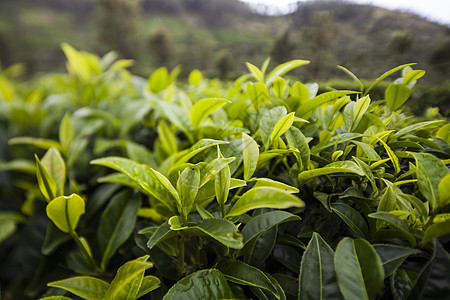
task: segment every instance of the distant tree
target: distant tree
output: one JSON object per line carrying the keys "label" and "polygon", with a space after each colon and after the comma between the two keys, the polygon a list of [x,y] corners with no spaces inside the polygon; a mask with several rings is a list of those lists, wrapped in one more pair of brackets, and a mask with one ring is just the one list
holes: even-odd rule
{"label": "distant tree", "polygon": [[443,74],[448,74],[449,71],[450,73],[450,40],[446,41],[440,45],[433,51],[428,59],[428,63],[430,64],[433,69]]}
{"label": "distant tree", "polygon": [[216,62],[216,66],[219,73],[219,75],[222,80],[226,79],[230,71],[232,71],[235,67],[235,60],[233,56],[229,50],[227,49],[223,49],[225,50],[220,51],[217,58]]}
{"label": "distant tree", "polygon": [[332,14],[328,11],[318,11],[313,14],[312,18],[311,25],[301,27],[301,47],[306,48],[307,52],[307,57],[310,57],[311,63],[308,67],[313,77],[318,78],[321,71],[329,61],[332,51],[333,38],[336,32],[336,25],[333,21]]}
{"label": "distant tree", "polygon": [[9,66],[12,62],[11,61],[11,55],[10,46],[4,34],[0,32],[0,68]]}
{"label": "distant tree", "polygon": [[401,63],[404,58],[405,54],[411,49],[414,42],[414,38],[409,32],[405,31],[396,31],[394,32],[393,32],[388,43],[387,48],[389,50],[395,55],[394,60],[396,60],[396,63]]}
{"label": "distant tree", "polygon": [[159,28],[154,32],[150,38],[150,47],[156,56],[158,60],[158,64],[161,65],[168,66],[171,59],[174,53],[173,44],[171,39],[167,30],[163,28]]}
{"label": "distant tree", "polygon": [[290,32],[289,28],[284,31],[282,35],[281,35],[276,39],[273,47],[271,53],[271,57],[275,62],[280,63],[284,62],[293,58],[293,52],[297,46],[291,41],[290,36]]}
{"label": "distant tree", "polygon": [[97,0],[97,14],[101,41],[118,52],[125,57],[130,58],[135,56],[137,47],[138,23],[140,0]]}

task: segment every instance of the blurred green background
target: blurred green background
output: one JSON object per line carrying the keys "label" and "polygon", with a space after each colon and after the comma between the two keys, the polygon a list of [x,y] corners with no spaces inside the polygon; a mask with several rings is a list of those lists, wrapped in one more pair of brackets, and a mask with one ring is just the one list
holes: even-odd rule
{"label": "blurred green background", "polygon": [[291,75],[302,81],[321,81],[322,85],[334,88],[352,88],[352,82],[336,65],[343,65],[362,79],[372,79],[390,68],[403,63],[418,62],[417,68],[426,70],[427,74],[418,87],[411,105],[412,110],[421,112],[421,103],[439,107],[441,114],[448,115],[450,98],[450,28],[409,13],[392,11],[369,5],[361,5],[340,1],[312,1],[298,2],[296,11],[287,15],[271,16],[257,14],[245,4],[236,0],[26,0],[1,0],[0,5],[0,60],[4,68],[16,63],[24,63],[25,76],[34,76],[42,72],[63,71],[65,59],[60,48],[61,42],[67,42],[77,48],[103,55],[111,50],[117,51],[123,57],[137,60],[132,72],[145,76],[158,67],[163,66],[171,68],[181,64],[182,78],[194,69],[200,69],[206,76],[233,79],[246,72],[245,62],[261,65],[265,58],[271,56],[273,65],[295,58],[311,60],[311,65]]}

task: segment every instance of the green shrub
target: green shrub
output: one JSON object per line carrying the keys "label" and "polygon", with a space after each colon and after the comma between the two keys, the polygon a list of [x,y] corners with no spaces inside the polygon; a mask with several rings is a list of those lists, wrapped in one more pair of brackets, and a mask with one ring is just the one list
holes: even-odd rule
{"label": "green shrub", "polygon": [[[355,82],[355,89],[320,92],[318,84],[305,84],[282,77],[288,72],[310,62],[296,59],[268,70],[269,59],[260,68],[248,63],[249,72],[232,83],[205,79],[200,71],[194,69],[186,83],[176,82],[180,70],[157,69],[147,80],[127,72],[130,60],[117,60],[112,52],[101,58],[63,44],[69,74],[52,75],[26,84],[14,78],[10,69],[0,74],[1,175],[0,250],[0,276],[3,299],[185,299],[298,299],[410,299],[445,298],[450,291],[448,285],[450,217],[450,126],[446,119],[422,120],[401,111],[413,87],[425,72],[403,65],[389,71],[370,84],[364,84],[348,70],[343,69]],[[372,93],[383,79],[401,71],[400,77],[383,88],[383,95],[373,100]]]}

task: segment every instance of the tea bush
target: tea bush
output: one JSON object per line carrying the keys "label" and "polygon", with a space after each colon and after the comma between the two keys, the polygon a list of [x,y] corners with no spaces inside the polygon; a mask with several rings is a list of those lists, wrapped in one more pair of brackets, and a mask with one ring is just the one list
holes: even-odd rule
{"label": "tea bush", "polygon": [[[24,83],[16,78],[17,66],[0,73],[1,162],[0,263],[1,292],[4,299],[310,299],[445,299],[450,291],[447,271],[450,267],[449,245],[450,223],[450,126],[446,119],[423,120],[404,113],[402,109],[416,83],[426,73],[407,64],[387,71],[367,87],[350,70],[343,69],[355,83],[357,90],[336,90],[320,93],[317,83],[306,84],[282,77],[290,71],[307,64],[305,60],[293,60],[268,71],[269,59],[260,68],[248,63],[249,73],[232,82],[205,79],[199,70],[192,71],[186,83],[177,82],[178,69],[159,68],[147,79],[132,75],[127,69],[132,63],[110,53],[101,58],[63,43],[68,73],[48,75]],[[400,76],[386,87],[384,97],[372,99],[369,93],[388,76]]]}

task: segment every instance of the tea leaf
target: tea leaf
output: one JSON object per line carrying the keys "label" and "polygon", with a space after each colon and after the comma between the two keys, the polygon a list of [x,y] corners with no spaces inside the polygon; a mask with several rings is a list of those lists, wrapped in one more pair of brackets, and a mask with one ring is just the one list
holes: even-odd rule
{"label": "tea leaf", "polygon": [[272,83],[277,76],[281,76],[294,69],[303,65],[305,65],[310,63],[310,61],[304,60],[293,60],[279,65],[275,68],[267,75],[266,80],[266,86],[270,87]]}
{"label": "tea leaf", "polygon": [[148,84],[148,89],[152,92],[156,94],[157,94],[166,88],[170,82],[169,81],[169,76],[168,71],[166,67],[160,67],[152,73],[153,74],[149,77]]}
{"label": "tea leaf", "polygon": [[348,90],[344,90],[342,91],[333,91],[324,93],[317,96],[305,102],[300,104],[299,108],[297,109],[296,114],[300,117],[308,119],[310,115],[310,114],[315,108],[320,106],[323,104],[333,100],[340,97],[351,94],[355,94],[359,92],[357,92]]}
{"label": "tea leaf", "polygon": [[226,220],[218,219],[205,219],[194,226],[181,226],[179,219],[176,215],[169,220],[170,228],[175,232],[180,231],[184,234],[196,236],[206,236],[210,237],[215,240],[227,247],[235,249],[241,249],[243,246],[242,239],[242,235],[238,231],[237,227],[231,222]]}
{"label": "tea leaf", "polygon": [[298,295],[299,299],[313,300],[318,299],[341,299],[334,268],[334,252],[330,246],[325,242],[319,234],[314,232],[306,250],[303,255],[300,270],[298,285]]}
{"label": "tea leaf", "polygon": [[76,194],[73,194],[67,197],[61,196],[56,198],[51,201],[47,206],[46,211],[48,216],[61,231],[68,233],[72,233],[76,229],[80,216],[85,213],[85,202],[81,197]]}
{"label": "tea leaf", "polygon": [[160,281],[157,277],[149,275],[150,276],[145,276],[143,279],[137,295],[136,298],[137,299],[154,290],[160,286]]}
{"label": "tea leaf", "polygon": [[233,260],[221,260],[216,266],[218,270],[222,272],[227,279],[228,280],[237,284],[245,285],[249,286],[263,289],[268,291],[276,297],[279,298],[278,292],[276,288],[272,283],[265,273],[258,269],[254,267],[239,261]]}
{"label": "tea leaf", "polygon": [[349,238],[344,238],[337,246],[334,263],[335,267],[338,285],[341,292],[345,299],[374,299],[381,291],[385,275],[381,260],[372,245],[363,239],[353,240]]}
{"label": "tea leaf", "polygon": [[137,213],[140,206],[140,202],[139,198],[135,197],[128,191],[123,191],[113,197],[101,216],[100,222],[97,233],[97,239],[103,255],[101,266],[103,270],[107,263],[117,250],[129,237],[132,233],[137,217]]}
{"label": "tea leaf", "polygon": [[248,62],[246,62],[246,65],[248,69],[252,74],[255,78],[257,80],[262,83],[264,83],[264,75],[262,71],[259,68],[252,64]]}
{"label": "tea leaf", "polygon": [[373,245],[382,262],[385,273],[385,277],[392,275],[402,264],[407,257],[411,255],[417,254],[421,252],[420,250],[403,247],[395,245],[383,244],[379,244],[377,245]]}
{"label": "tea leaf", "polygon": [[55,196],[59,196],[64,194],[64,188],[66,176],[66,166],[64,160],[61,155],[59,151],[55,148],[51,147],[45,154],[42,159],[41,162],[50,177],[54,180],[56,187]]}
{"label": "tea leaf", "polygon": [[433,208],[437,209],[445,204],[441,202],[439,194],[439,185],[442,179],[444,179],[450,172],[447,167],[443,164],[441,160],[432,155],[428,153],[411,153],[414,157],[416,161],[417,169],[418,186],[420,191],[424,197],[428,200]]}
{"label": "tea leaf", "polygon": [[110,285],[106,282],[97,278],[88,276],[79,276],[57,281],[48,283],[48,286],[60,288],[70,292],[84,299],[103,299]]}
{"label": "tea leaf", "polygon": [[442,222],[431,224],[425,231],[425,233],[421,243],[422,245],[426,245],[427,243],[432,242],[433,238],[442,236],[450,234],[450,216],[449,218]]}
{"label": "tea leaf", "polygon": [[291,112],[293,113],[290,113],[278,120],[273,129],[270,135],[270,141],[269,143],[271,144],[289,129],[292,125],[294,121],[294,116],[295,112]]}
{"label": "tea leaf", "polygon": [[386,72],[376,79],[369,87],[365,92],[364,95],[367,95],[372,88],[387,77],[400,70],[409,66],[417,64],[415,63],[409,63],[411,64],[407,64],[401,65]]}
{"label": "tea leaf", "polygon": [[304,202],[295,196],[289,193],[279,189],[271,187],[258,187],[251,189],[242,195],[236,202],[226,216],[226,217],[237,216],[245,213],[250,210],[258,208],[276,208],[281,209],[291,207],[304,207]]}
{"label": "tea leaf", "polygon": [[147,268],[153,267],[151,263],[146,262],[149,257],[148,255],[128,262],[121,266],[118,270],[116,275],[112,281],[104,297],[105,299],[118,300],[129,300],[136,299],[144,277],[144,273]]}
{"label": "tea leaf", "polygon": [[410,89],[404,84],[399,84],[391,83],[386,90],[385,96],[387,105],[391,111],[393,111],[400,107],[409,97],[410,95]]}
{"label": "tea leaf", "polygon": [[256,181],[256,183],[253,187],[272,187],[283,190],[287,192],[292,193],[294,194],[299,192],[300,191],[296,188],[291,186],[268,178],[255,178],[249,181]]}
{"label": "tea leaf", "polygon": [[259,149],[258,145],[254,139],[245,133],[242,133],[243,155],[244,176],[244,180],[247,181],[249,180],[255,171],[257,166],[259,155]]}
{"label": "tea leaf", "polygon": [[[367,94],[367,96],[361,98],[356,101],[353,107],[353,123],[356,124],[362,117],[367,110],[370,104],[370,98]],[[356,127],[356,125],[353,126]]]}
{"label": "tea leaf", "polygon": [[416,246],[416,240],[414,236],[411,232],[409,228],[403,222],[400,218],[394,215],[387,212],[376,212],[378,213],[373,213],[368,215],[369,217],[389,223],[389,224],[399,231],[400,234],[406,239],[407,239],[411,246],[414,247]]}
{"label": "tea leaf", "polygon": [[226,278],[224,276],[219,270],[213,269],[205,269],[207,270],[202,270],[189,275],[179,281],[171,287],[162,300],[196,299],[234,299],[235,297],[227,282]]}
{"label": "tea leaf", "polygon": [[200,180],[200,171],[197,169],[188,167],[181,173],[178,179],[177,184],[177,190],[180,196],[181,201],[180,205],[179,210],[184,216],[187,216],[190,212],[194,203],[199,188]]}
{"label": "tea leaf", "polygon": [[335,212],[349,227],[355,234],[356,237],[360,237],[362,238],[367,236],[369,232],[367,224],[362,216],[354,209],[348,205],[343,203],[335,203],[331,205],[333,212]]}
{"label": "tea leaf", "polygon": [[301,218],[288,212],[282,211],[271,211],[273,212],[264,213],[256,216],[251,219],[245,226],[242,231],[242,235],[244,236],[244,244],[248,244],[255,240],[263,233],[267,230],[279,224],[290,221],[301,220]]}
{"label": "tea leaf", "polygon": [[57,189],[56,185],[53,179],[48,173],[47,171],[37,156],[36,154],[35,156],[37,171],[37,177],[38,185],[40,190],[47,202],[49,202],[53,199],[55,198]]}
{"label": "tea leaf", "polygon": [[406,85],[408,85],[417,80],[425,75],[425,71],[421,70],[415,70],[408,73],[404,76],[404,82],[402,82]]}
{"label": "tea leaf", "polygon": [[303,169],[308,169],[310,162],[310,149],[307,141],[305,137],[302,132],[298,128],[294,127],[291,127],[286,133],[286,138],[290,147],[296,149],[300,152],[301,164],[302,162]]}
{"label": "tea leaf", "polygon": [[121,172],[129,177],[137,183],[145,192],[159,200],[162,204],[172,211],[174,208],[173,204],[175,199],[171,198],[168,194],[168,189],[162,183],[152,170],[151,168],[146,165],[140,164],[128,159],[120,157],[106,157],[91,161],[90,164],[105,166]]}
{"label": "tea leaf", "polygon": [[441,206],[444,206],[450,203],[450,174],[447,174],[444,178],[443,177],[439,183],[438,188],[440,203]]}
{"label": "tea leaf", "polygon": [[299,184],[303,184],[312,179],[319,176],[337,173],[354,173],[364,177],[364,171],[355,163],[351,161],[340,161],[329,164],[322,168],[301,172],[298,177]]}
{"label": "tea leaf", "polygon": [[211,114],[224,105],[232,102],[226,99],[216,98],[206,98],[195,102],[192,108],[191,113],[191,118],[192,124],[194,128],[198,128],[200,124],[207,116]]}

